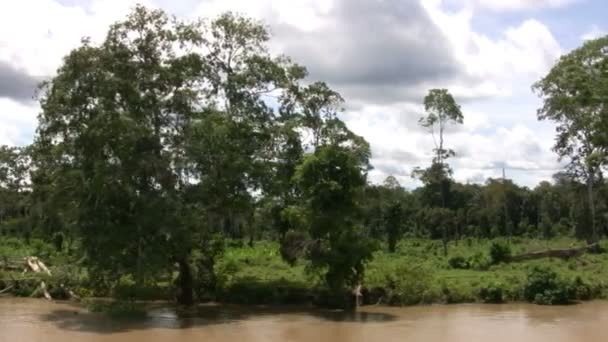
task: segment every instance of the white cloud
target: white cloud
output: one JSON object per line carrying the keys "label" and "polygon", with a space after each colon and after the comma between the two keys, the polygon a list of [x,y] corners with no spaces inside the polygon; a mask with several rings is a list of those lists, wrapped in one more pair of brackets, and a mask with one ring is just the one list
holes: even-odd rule
{"label": "white cloud", "polygon": [[[125,0],[94,0],[85,7],[65,5],[53,0],[22,0],[20,1],[4,1],[0,6],[0,64],[5,63],[25,74],[39,78],[45,78],[53,75],[61,63],[62,58],[72,49],[78,46],[82,37],[88,36],[97,41],[103,39],[110,24],[124,17],[136,3],[152,4],[147,1]],[[0,144],[25,144],[31,141],[36,123],[36,118],[39,108],[36,103],[22,104],[0,96]]]}
{"label": "white cloud", "polygon": [[87,7],[67,6],[52,0],[22,0],[2,2],[0,12],[0,60],[8,62],[14,66],[28,71],[31,75],[46,76],[54,73],[64,55],[79,44],[82,37],[90,36],[94,39],[99,40],[103,38],[109,25],[115,21],[125,16],[134,5],[139,2],[147,3],[146,1],[126,0],[95,0]]}
{"label": "white cloud", "polygon": [[36,117],[38,110],[36,106],[22,104],[6,98],[0,98],[0,145],[4,144],[11,145],[18,145],[26,143],[30,140],[33,133],[36,122]]}
{"label": "white cloud", "polygon": [[[462,105],[465,118],[463,127],[452,130],[446,140],[460,155],[452,160],[456,179],[464,181],[499,175],[498,162],[506,162],[520,182],[528,184],[547,178],[556,166],[554,154],[550,150],[552,139],[551,127],[537,125],[532,118],[538,102],[529,91],[530,84],[546,71],[563,51],[544,23],[530,19],[504,29],[498,39],[474,30],[472,22],[479,8],[501,11],[563,6],[573,2],[568,0],[508,1],[473,0],[421,0],[422,12],[406,11],[420,9],[414,2],[357,2],[367,12],[354,13],[355,2],[339,2],[344,0],[258,0],[188,0],[191,10],[181,12],[188,17],[212,17],[226,10],[232,10],[267,21],[276,38],[271,42],[273,50],[290,52],[293,58],[321,71],[322,80],[336,80],[334,86],[346,96],[350,110],[342,116],[354,132],[364,136],[371,144],[375,169],[369,177],[378,182],[393,173],[403,185],[412,187],[418,183],[409,176],[412,167],[429,165],[433,143],[431,136],[416,124],[423,111],[421,103],[425,88],[448,87]],[[79,44],[81,36],[91,36],[96,40],[102,39],[109,24],[125,15],[137,0],[93,0],[85,7],[61,5],[57,0],[21,0],[1,3],[0,8],[0,60],[32,75],[50,75],[59,66],[62,57]],[[0,98],[0,143],[19,144],[27,142],[34,129],[37,107]],[[445,78],[430,77],[440,63],[447,63],[458,71]],[[420,74],[402,72],[414,58],[428,62],[434,69],[412,68]],[[439,34],[438,39],[421,39],[415,32],[428,34],[428,29]],[[458,4],[458,11],[448,12],[443,6],[450,1]],[[368,40],[364,33],[370,30],[381,39]],[[172,6],[169,0],[148,0],[146,4],[161,3]],[[362,22],[348,20],[347,15],[361,15]],[[438,53],[427,55],[431,42]],[[377,53],[382,59],[364,55],[370,51]],[[385,75],[384,84],[375,79]],[[400,16],[407,18],[412,20],[395,20]],[[365,27],[366,19],[374,25]],[[364,31],[358,30],[356,25],[362,25]]]}
{"label": "white cloud", "polygon": [[[440,3],[424,2],[427,10],[433,19],[452,44],[456,56],[466,68],[471,76],[486,80],[504,79],[512,80],[514,75],[523,76],[537,76],[543,73],[552,65],[562,52],[559,44],[546,26],[536,20],[530,19],[523,22],[519,25],[504,29],[501,39],[493,39],[486,35],[474,31],[472,27],[473,10],[465,8],[455,13],[448,13],[443,10]],[[494,87],[501,89],[500,85]]]}
{"label": "white cloud", "polygon": [[278,23],[284,23],[302,30],[310,31],[316,29],[325,24],[324,18],[334,5],[334,1],[328,0],[292,0],[288,1],[266,0],[259,0],[255,1],[247,0],[210,0],[201,2],[192,13],[194,17],[212,17],[217,15],[226,11],[233,11],[262,19],[272,19]]}
{"label": "white cloud", "polygon": [[584,41],[596,39],[608,34],[608,32],[607,31],[602,29],[596,25],[593,25],[590,29],[590,30],[581,35],[580,39]]}
{"label": "white cloud", "polygon": [[[529,186],[548,178],[560,168],[551,147],[553,140],[553,125],[536,123],[535,112],[540,103],[530,91],[530,85],[549,69],[562,52],[562,48],[547,27],[537,20],[528,20],[504,29],[502,34],[497,40],[472,29],[473,9],[466,6],[455,12],[445,11],[440,1],[425,1],[424,5],[433,20],[448,39],[456,57],[465,68],[469,80],[461,79],[443,85],[451,90],[458,101],[464,101],[463,110],[465,118],[463,127],[456,129],[446,137],[447,146],[455,149],[458,154],[451,162],[455,172],[454,177],[460,181],[477,181],[500,176],[500,165],[506,165],[508,174],[515,176],[518,182]],[[369,140],[375,153],[392,149],[394,156],[400,151],[406,151],[417,159],[402,160],[383,156],[379,160],[373,159],[378,168],[371,176],[377,182],[393,172],[401,172],[395,175],[406,185],[416,185],[407,172],[414,166],[425,166],[430,163],[433,144],[431,136],[416,127],[416,117],[422,116],[422,108],[403,104],[399,107],[376,108],[364,106],[358,117],[375,117],[379,111],[383,113],[383,120],[379,122],[359,120],[352,127]],[[467,101],[471,94],[486,94],[483,106],[477,100]],[[403,120],[398,128],[395,118],[401,116]],[[403,118],[404,111],[411,113]]]}
{"label": "white cloud", "polygon": [[479,6],[494,11],[510,11],[523,10],[547,8],[554,8],[563,7],[574,3],[580,0],[473,0],[474,3]]}

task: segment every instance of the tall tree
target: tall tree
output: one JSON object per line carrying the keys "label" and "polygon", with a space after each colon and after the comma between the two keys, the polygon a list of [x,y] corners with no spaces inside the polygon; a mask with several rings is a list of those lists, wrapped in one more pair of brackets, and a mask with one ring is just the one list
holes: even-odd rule
{"label": "tall tree", "polygon": [[354,147],[366,150],[356,152],[350,147],[337,143],[320,145],[313,154],[306,155],[296,172],[295,179],[303,194],[305,210],[309,226],[308,231],[313,242],[309,254],[313,267],[326,270],[325,279],[330,289],[337,292],[343,289],[345,285],[353,286],[360,282],[363,276],[365,262],[372,258],[373,244],[363,233],[360,218],[361,198],[366,182],[366,174],[368,166],[369,147],[365,144]]}
{"label": "tall tree", "polygon": [[[447,127],[452,124],[462,124],[463,120],[461,109],[447,89],[431,89],[428,94],[424,99],[424,105],[427,115],[419,120],[419,124],[423,127],[428,128],[433,138],[434,145],[434,157],[431,165],[427,170],[414,169],[414,175],[419,177],[426,186],[437,187],[440,200],[440,204],[441,208],[445,209],[447,204],[447,194],[450,181],[451,170],[446,160],[450,157],[456,155],[452,149],[446,149],[444,145],[444,134]],[[448,236],[447,227],[442,227],[443,233],[444,254],[447,255],[447,248]]]}
{"label": "tall tree", "polygon": [[88,262],[95,274],[105,274],[112,280],[122,274],[134,274],[138,284],[179,264],[179,302],[192,303],[191,251],[195,248],[204,249],[211,234],[224,230],[239,233],[252,217],[252,194],[267,187],[267,176],[277,159],[275,138],[280,118],[286,110],[268,104],[268,95],[289,98],[301,88],[297,83],[306,76],[306,70],[282,56],[271,56],[266,47],[269,35],[265,27],[257,21],[227,13],[209,22],[186,22],[171,18],[162,11],[137,6],[127,19],[112,25],[105,40],[98,46],[86,40],[66,57],[56,76],[43,87],[37,140],[37,168],[45,171],[44,177],[38,177],[40,188],[46,188],[55,198],[70,199],[78,205],[69,212],[82,239]]}
{"label": "tall tree", "polygon": [[543,99],[543,105],[538,111],[538,120],[550,120],[556,123],[556,141],[554,147],[560,158],[568,160],[568,172],[575,177],[584,181],[587,187],[587,200],[590,208],[591,224],[591,232],[588,237],[591,242],[599,239],[597,228],[597,217],[594,190],[597,181],[602,178],[602,167],[606,165],[608,146],[608,135],[606,131],[608,124],[608,108],[606,99],[608,98],[608,37],[585,42],[584,45],[561,57],[559,61],[546,76],[533,85],[533,89]]}
{"label": "tall tree", "polygon": [[[428,94],[424,99],[424,107],[427,115],[419,120],[419,124],[423,127],[428,128],[432,134],[435,147],[434,151],[435,155],[433,163],[438,165],[443,169],[448,169],[449,167],[445,162],[448,157],[456,155],[453,149],[444,149],[444,133],[449,124],[463,124],[463,116],[460,107],[454,99],[447,89],[431,89]],[[442,206],[445,207],[445,198],[442,194]],[[438,141],[435,135],[438,134]]]}

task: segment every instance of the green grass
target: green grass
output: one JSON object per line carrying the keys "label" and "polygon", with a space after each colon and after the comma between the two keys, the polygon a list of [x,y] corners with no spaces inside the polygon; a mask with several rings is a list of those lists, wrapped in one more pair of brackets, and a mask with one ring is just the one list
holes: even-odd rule
{"label": "green grass", "polygon": [[215,269],[218,279],[217,299],[221,301],[244,304],[267,304],[302,303],[308,301],[310,291],[318,285],[318,280],[314,279],[305,272],[306,263],[300,262],[292,266],[285,262],[280,256],[278,243],[265,241],[255,242],[254,247],[245,246],[229,248],[217,263]]}
{"label": "green grass", "polygon": [[[441,242],[420,239],[408,239],[400,242],[395,253],[383,251],[376,252],[374,258],[367,266],[363,284],[369,291],[366,302],[399,305],[433,303],[495,302],[491,295],[500,292],[501,301],[521,301],[528,274],[534,267],[550,268],[567,280],[579,279],[590,288],[592,298],[602,298],[606,296],[608,287],[608,254],[586,254],[567,261],[559,259],[542,259],[516,263],[490,264],[489,250],[493,241],[472,239],[449,243],[449,255],[444,258]],[[307,276],[304,262],[291,267],[280,258],[277,243],[258,242],[252,247],[230,248],[216,267],[217,273],[227,281],[222,284],[224,291],[245,291],[247,298],[256,297],[255,291],[265,292],[261,298],[274,298],[267,293],[280,284],[308,289],[313,292],[323,288],[319,279]],[[539,240],[513,238],[510,243],[513,254],[542,250],[583,246],[582,242],[566,238]],[[472,258],[477,262],[476,269],[452,269],[447,261],[453,256],[461,256],[468,260]],[[249,303],[235,295],[232,301]]]}
{"label": "green grass", "polygon": [[254,247],[243,246],[243,247],[229,248],[218,262],[215,268],[222,281],[224,286],[229,286],[240,281],[242,279],[255,279],[261,282],[274,282],[286,280],[308,284],[310,280],[305,274],[305,263],[300,262],[293,266],[291,266],[282,259],[279,252],[279,246],[277,242],[261,241],[255,242]]}
{"label": "green grass", "polygon": [[[366,303],[380,303],[394,305],[410,305],[424,303],[446,303],[522,301],[528,275],[534,267],[553,270],[562,279],[577,286],[577,298],[584,299],[605,298],[608,293],[608,254],[586,254],[570,260],[552,259],[542,259],[516,263],[491,264],[490,247],[495,241],[489,240],[467,239],[450,243],[448,257],[443,256],[442,242],[420,239],[407,239],[400,241],[394,254],[384,250],[376,252],[372,261],[367,264],[363,284],[366,290],[364,296]],[[216,301],[245,304],[285,304],[320,303],[327,294],[321,275],[307,273],[307,261],[298,261],[293,267],[281,259],[278,242],[258,241],[251,247],[245,245],[228,247],[224,254],[216,262],[217,287],[214,296]],[[51,245],[35,239],[28,245],[14,238],[0,238],[0,258],[5,257],[12,260],[29,255],[41,255],[54,271],[54,277],[60,277],[59,282],[67,284],[83,296],[98,295],[88,290],[86,271],[65,261],[70,259],[67,255],[55,252]],[[171,281],[159,282],[143,295],[140,289],[133,293],[132,281],[121,278],[121,283],[106,294],[117,298],[154,299],[171,299]],[[583,246],[583,242],[567,238],[547,240],[513,238],[509,243],[513,255],[532,251]],[[465,269],[451,267],[463,263],[454,263],[450,266],[449,260],[455,257],[465,261]],[[29,295],[33,289],[25,284],[16,295]],[[0,278],[19,277],[18,273],[0,272]],[[608,248],[608,240],[601,244]],[[62,267],[67,267],[62,277]]]}

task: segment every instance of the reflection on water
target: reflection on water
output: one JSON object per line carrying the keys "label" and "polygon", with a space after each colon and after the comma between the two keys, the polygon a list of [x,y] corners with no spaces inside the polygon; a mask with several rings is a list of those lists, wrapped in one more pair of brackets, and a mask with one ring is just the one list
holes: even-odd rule
{"label": "reflection on water", "polygon": [[149,309],[149,319],[147,324],[167,328],[189,328],[197,325],[206,324],[225,324],[236,323],[253,318],[274,318],[279,317],[285,319],[290,317],[307,316],[321,320],[336,322],[351,322],[364,323],[385,322],[397,319],[395,315],[379,312],[356,311],[326,310],[315,308],[294,308],[284,307],[280,308],[274,307],[255,307],[221,306],[202,305],[192,308],[161,307]]}
{"label": "reflection on water", "polygon": [[54,303],[33,299],[0,298],[0,341],[42,341],[55,342],[85,341],[144,342],[167,341],[217,341],[221,342],[294,341],[335,342],[358,341],[488,341],[552,341],[585,342],[608,341],[606,330],[608,326],[608,302],[594,302],[578,305],[558,307],[537,306],[524,304],[488,305],[423,306],[406,308],[366,307],[356,312],[348,312],[302,308],[289,308],[218,306],[206,305],[188,309],[159,305],[151,305],[148,319],[132,322],[117,322],[96,314],[89,313],[72,303]]}

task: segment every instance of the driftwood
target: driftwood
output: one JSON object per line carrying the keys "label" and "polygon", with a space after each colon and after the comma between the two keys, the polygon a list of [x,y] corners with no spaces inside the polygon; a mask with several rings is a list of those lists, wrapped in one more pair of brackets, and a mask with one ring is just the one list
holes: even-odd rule
{"label": "driftwood", "polygon": [[44,281],[41,281],[39,287],[34,290],[30,296],[33,297],[40,291],[42,292],[44,297],[48,300],[52,300],[53,299],[49,292],[48,291],[47,287]]}
{"label": "driftwood", "polygon": [[567,259],[577,257],[586,252],[594,252],[599,251],[600,247],[597,243],[586,246],[575,248],[549,250],[527,253],[516,255],[511,257],[509,261],[513,262],[517,262],[536,259],[545,258],[556,258]]}
{"label": "driftwood", "polygon": [[20,266],[16,264],[0,263],[0,269],[2,269],[10,271],[23,271],[23,266]]}
{"label": "driftwood", "polygon": [[64,286],[64,284],[61,284],[60,286],[63,290],[70,298],[74,300],[79,301],[82,299],[77,295],[70,289]]}
{"label": "driftwood", "polygon": [[29,269],[35,273],[46,273],[47,275],[51,275],[50,271],[45,264],[36,257],[31,256],[25,258],[26,265],[30,268]]}
{"label": "driftwood", "polygon": [[362,291],[362,286],[363,285],[359,284],[352,290],[352,294],[355,298],[355,307],[359,307],[361,305]]}
{"label": "driftwood", "polygon": [[[51,274],[50,270],[46,266],[43,262],[36,257],[32,256],[25,258],[25,262],[29,269],[31,271],[35,273],[44,273],[50,276]],[[51,296],[44,281],[40,281],[39,288],[33,292],[31,296],[34,296],[38,291],[40,289],[47,300],[52,300]],[[28,269],[23,272],[25,273]]]}
{"label": "driftwood", "polygon": [[5,289],[1,290],[0,289],[0,294],[2,294],[9,291],[10,290],[16,285],[14,284],[11,285],[6,287]]}
{"label": "driftwood", "polygon": [[[39,275],[46,275],[51,276],[52,274],[48,267],[38,258],[34,256],[29,256],[20,261],[11,261],[5,260],[0,263],[0,269],[3,269],[11,271],[22,271],[22,275],[29,272]],[[17,279],[12,278],[13,284],[0,291],[0,294],[8,291],[13,288],[18,281],[25,280],[40,280],[39,286],[32,292],[31,296],[34,296],[41,292],[44,297],[49,300],[53,299],[49,292],[48,287],[44,280],[37,276],[38,277],[25,277]],[[74,300],[79,300],[82,299],[78,296],[70,289],[63,284],[59,286],[65,295]]]}

